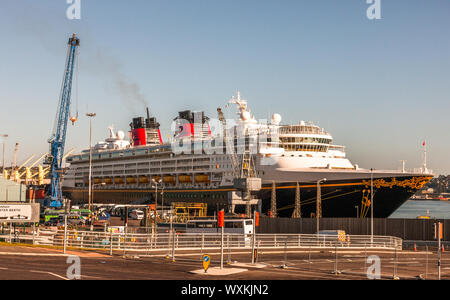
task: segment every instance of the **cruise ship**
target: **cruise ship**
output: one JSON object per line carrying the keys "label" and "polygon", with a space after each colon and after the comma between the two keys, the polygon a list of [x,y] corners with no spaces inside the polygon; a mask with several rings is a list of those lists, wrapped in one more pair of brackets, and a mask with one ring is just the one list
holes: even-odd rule
{"label": "cruise ship", "polygon": [[64,176],[63,194],[75,204],[88,203],[89,172],[91,168],[93,203],[136,204],[153,204],[157,196],[158,205],[167,206],[174,202],[193,202],[206,203],[210,215],[222,208],[231,213],[242,213],[242,205],[235,205],[237,199],[242,199],[241,193],[234,184],[236,165],[234,157],[239,160],[243,157],[239,151],[239,132],[243,133],[244,151],[250,149],[254,164],[254,176],[261,178],[261,187],[253,196],[260,200],[253,206],[266,216],[313,218],[317,212],[317,198],[321,199],[321,217],[369,217],[372,197],[374,217],[384,218],[390,215],[429,181],[434,177],[426,167],[415,171],[395,170],[374,170],[361,168],[346,157],[345,147],[332,144],[333,139],[330,133],[311,122],[300,121],[296,124],[282,124],[280,115],[275,113],[268,122],[257,121],[252,114],[246,102],[239,93],[226,104],[237,107],[237,118],[225,121],[220,107],[217,119],[207,117],[204,112],[181,111],[172,124],[173,135],[169,141],[163,142],[158,121],[147,112],[147,117],[134,118],[131,124],[128,139],[123,131],[114,132],[114,128],[109,127],[109,138],[91,148],[67,157],[66,162],[70,164]]}

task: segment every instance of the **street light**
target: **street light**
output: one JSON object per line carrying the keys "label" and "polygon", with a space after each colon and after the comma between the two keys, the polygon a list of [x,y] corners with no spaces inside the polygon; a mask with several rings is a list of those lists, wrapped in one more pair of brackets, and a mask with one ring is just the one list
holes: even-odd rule
{"label": "street light", "polygon": [[89,210],[91,210],[92,200],[92,185],[91,181],[92,177],[92,118],[96,116],[96,113],[86,113],[86,116],[90,118],[90,132],[89,136],[90,136],[89,156],[89,173],[88,186],[89,184],[88,191],[88,196]]}
{"label": "street light", "polygon": [[2,164],[2,174],[4,174],[5,160],[5,140],[8,136],[8,134],[0,134],[0,136],[2,139],[3,148],[2,161],[3,159]]}
{"label": "street light", "polygon": [[317,194],[316,213],[316,217],[317,223],[316,221],[317,232],[318,237],[319,235],[319,220],[322,216],[322,212],[321,193],[321,188],[320,183],[323,182],[327,180],[328,179],[324,178],[317,181]]}

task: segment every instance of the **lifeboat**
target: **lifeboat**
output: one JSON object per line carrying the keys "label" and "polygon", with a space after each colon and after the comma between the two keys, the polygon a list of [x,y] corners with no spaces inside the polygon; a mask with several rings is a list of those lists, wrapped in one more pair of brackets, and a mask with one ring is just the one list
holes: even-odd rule
{"label": "lifeboat", "polygon": [[112,178],[106,177],[108,178],[104,178],[104,182],[109,185],[112,184],[113,184],[113,182]]}
{"label": "lifeboat", "polygon": [[189,175],[179,175],[179,182],[182,183],[188,183],[192,182],[191,176]]}
{"label": "lifeboat", "polygon": [[157,181],[161,180],[161,176],[152,176],[152,181],[154,181],[159,182]]}
{"label": "lifeboat", "polygon": [[94,178],[93,182],[94,180],[94,184],[99,184],[103,182],[104,181],[100,178]]}
{"label": "lifeboat", "polygon": [[133,184],[137,183],[137,181],[136,177],[132,176],[128,176],[126,179],[126,183],[129,184]]}
{"label": "lifeboat", "polygon": [[114,183],[117,184],[123,184],[124,182],[124,181],[123,177],[115,177],[114,179]]}
{"label": "lifeboat", "polygon": [[196,175],[195,176],[195,182],[200,183],[205,183],[209,182],[209,176],[207,175],[202,174],[198,174]]}
{"label": "lifeboat", "polygon": [[149,181],[149,177],[147,176],[139,176],[138,179],[139,183],[142,184],[147,184],[151,181]]}
{"label": "lifeboat", "polygon": [[175,177],[170,175],[165,175],[167,176],[163,176],[163,179],[164,183],[169,184],[174,184],[175,182]]}

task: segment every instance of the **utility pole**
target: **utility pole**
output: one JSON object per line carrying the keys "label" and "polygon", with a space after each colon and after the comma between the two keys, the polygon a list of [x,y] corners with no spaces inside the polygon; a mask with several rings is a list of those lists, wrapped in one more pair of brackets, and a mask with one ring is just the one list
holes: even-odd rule
{"label": "utility pole", "polygon": [[374,227],[373,222],[373,210],[374,206],[373,199],[373,168],[371,168],[371,201],[370,205],[371,207],[371,244],[373,247],[373,231]]}
{"label": "utility pole", "polygon": [[299,184],[297,181],[296,185],[295,202],[294,211],[292,215],[292,218],[301,218],[301,213],[300,196],[300,189]]}
{"label": "utility pole", "polygon": [[321,188],[320,184],[322,181],[326,181],[326,178],[324,178],[317,181],[317,192],[316,211],[316,224],[317,236],[319,236],[319,223],[320,219],[322,216],[322,209],[321,192]]}
{"label": "utility pole", "polygon": [[96,116],[96,113],[86,113],[86,116],[90,118],[90,132],[89,137],[90,135],[89,158],[89,169],[88,186],[89,184],[88,191],[88,197],[89,209],[91,212],[91,228],[93,227],[92,222],[93,224],[92,204],[92,118]]}
{"label": "utility pole", "polygon": [[424,154],[423,159],[424,157],[423,164],[423,173],[428,173],[427,164],[427,156],[426,141],[424,141],[422,145],[424,148]]}
{"label": "utility pole", "polygon": [[277,213],[276,196],[276,184],[274,180],[272,183],[271,201],[271,214],[272,218],[276,218],[277,217]]}

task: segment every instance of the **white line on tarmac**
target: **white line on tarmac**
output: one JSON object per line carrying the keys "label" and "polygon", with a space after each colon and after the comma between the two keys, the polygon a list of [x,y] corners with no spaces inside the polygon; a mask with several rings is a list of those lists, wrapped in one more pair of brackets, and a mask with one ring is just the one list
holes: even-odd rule
{"label": "white line on tarmac", "polygon": [[69,280],[68,278],[61,276],[57,274],[51,272],[43,271],[30,270],[30,272],[37,273],[44,273],[49,274],[54,276],[65,280]]}
{"label": "white line on tarmac", "polygon": [[69,254],[55,253],[35,253],[17,252],[0,252],[0,255],[10,255],[27,256],[70,256]]}

